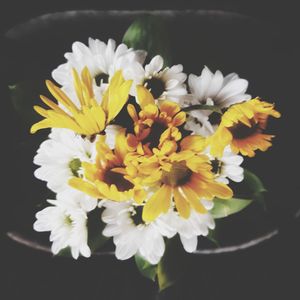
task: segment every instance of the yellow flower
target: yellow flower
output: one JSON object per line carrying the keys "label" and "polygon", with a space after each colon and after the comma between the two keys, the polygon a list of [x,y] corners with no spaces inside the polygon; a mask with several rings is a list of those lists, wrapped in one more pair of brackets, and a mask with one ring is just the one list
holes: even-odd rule
{"label": "yellow flower", "polygon": [[216,182],[209,159],[206,155],[198,154],[205,148],[205,139],[199,136],[189,136],[180,141],[180,151],[176,153],[177,147],[175,141],[165,141],[161,149],[153,148],[154,155],[150,157],[143,156],[135,157],[139,162],[139,176],[141,176],[143,184],[157,189],[155,193],[147,200],[143,210],[143,218],[145,222],[150,222],[157,218],[161,213],[167,213],[172,206],[173,200],[178,213],[184,218],[188,218],[192,209],[200,213],[206,213],[205,207],[201,204],[201,199],[211,200],[215,197],[226,199],[231,198],[233,194],[231,189],[225,184]]}
{"label": "yellow flower", "polygon": [[127,107],[128,112],[134,123],[134,134],[128,134],[128,143],[132,148],[137,150],[140,154],[151,154],[151,149],[154,147],[161,147],[166,140],[171,140],[178,141],[183,137],[178,127],[184,123],[186,119],[186,114],[181,110],[179,105],[173,102],[165,100],[159,106],[155,104],[154,98],[146,88],[138,86],[137,91],[141,111],[137,112],[135,107],[130,103]]}
{"label": "yellow flower", "polygon": [[266,128],[269,116],[272,116],[276,118],[280,118],[280,113],[274,109],[274,105],[255,98],[246,102],[234,105],[227,110],[222,117],[221,123],[216,131],[212,136],[208,138],[207,142],[210,147],[211,154],[217,157],[221,157],[226,146],[230,144],[232,151],[246,156],[253,157],[256,150],[266,151],[271,145],[271,139],[275,136],[263,133]]}
{"label": "yellow flower", "polygon": [[84,179],[76,177],[70,179],[69,183],[72,187],[81,191],[95,198],[102,199],[107,199],[115,201],[125,201],[133,198],[136,202],[141,203],[145,197],[145,193],[138,183],[138,180],[130,176],[127,171],[124,163],[125,157],[128,152],[128,148],[125,135],[125,128],[117,134],[116,138],[115,149],[111,150],[105,142],[105,136],[101,135],[96,145],[97,153],[96,163],[95,164],[84,162],[82,165],[84,172]]}
{"label": "yellow flower", "polygon": [[46,81],[47,88],[53,96],[66,110],[61,109],[56,103],[44,96],[41,96],[41,100],[51,109],[47,110],[39,106],[34,107],[37,113],[46,118],[31,127],[31,134],[41,129],[48,128],[65,128],[70,129],[75,132],[82,135],[91,135],[99,133],[103,131],[108,123],[117,116],[128,99],[130,87],[133,81],[127,81],[123,78],[121,70],[116,72],[111,80],[108,88],[103,96],[102,103],[97,103],[93,90],[93,80],[87,66],[83,70],[80,78],[76,70],[73,68],[74,86],[77,97],[80,103],[79,109],[68,96],[57,86],[49,80]]}

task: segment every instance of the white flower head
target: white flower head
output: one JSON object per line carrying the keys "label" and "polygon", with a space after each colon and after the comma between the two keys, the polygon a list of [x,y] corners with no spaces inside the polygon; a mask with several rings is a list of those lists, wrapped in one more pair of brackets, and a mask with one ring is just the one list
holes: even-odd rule
{"label": "white flower head", "polygon": [[103,232],[103,236],[112,237],[116,248],[115,254],[118,259],[123,260],[127,259],[137,254],[141,255],[144,258],[151,264],[157,264],[163,255],[165,250],[165,245],[163,236],[171,237],[175,235],[175,231],[164,219],[164,221],[158,218],[153,222],[148,224],[143,223],[141,216],[141,211],[144,206],[136,206],[131,202],[124,202],[120,203],[107,201],[102,204],[105,208],[102,215],[102,220],[107,224]]}
{"label": "white flower head", "polygon": [[67,196],[67,199],[60,195],[59,200],[48,200],[49,203],[53,205],[45,208],[36,214],[37,219],[33,226],[35,231],[42,232],[51,231],[50,238],[52,245],[51,249],[54,254],[58,254],[63,248],[70,247],[73,258],[77,259],[80,254],[87,258],[92,254],[87,243],[88,236],[87,225],[87,217],[86,213],[76,202],[72,201]]}
{"label": "white flower head", "polygon": [[62,90],[72,99],[77,99],[73,84],[72,70],[73,68],[80,74],[84,67],[88,68],[94,80],[93,85],[94,92],[96,99],[100,102],[103,94],[110,80],[116,72],[121,69],[126,80],[133,79],[141,76],[142,65],[146,56],[146,52],[141,50],[135,51],[124,44],[121,44],[117,46],[115,41],[111,39],[108,40],[107,44],[97,39],[88,38],[88,46],[80,42],[74,42],[72,46],[72,51],[65,54],[67,62],[57,67],[52,73],[54,80],[62,86]]}
{"label": "white flower head", "polygon": [[[234,104],[242,102],[251,99],[251,95],[247,94],[246,93],[248,85],[248,81],[239,77],[236,73],[232,73],[226,76],[223,76],[222,72],[218,70],[214,73],[211,72],[209,68],[205,66],[200,76],[189,74],[188,83],[191,94],[184,98],[181,103],[184,106],[188,106],[202,104],[218,106],[220,109],[224,109]],[[205,136],[211,135],[215,130],[218,124],[218,114],[207,110],[194,110],[189,112],[189,117],[185,128],[194,132],[193,133]]]}
{"label": "white flower head", "polygon": [[40,167],[34,172],[35,177],[39,179],[47,182],[47,187],[55,192],[59,192],[69,188],[68,181],[73,175],[77,176],[80,171],[81,162],[85,161],[88,162],[92,162],[95,158],[96,154],[95,143],[81,137],[70,130],[66,129],[52,129],[48,139],[41,144],[34,159],[34,163]]}
{"label": "white flower head", "polygon": [[212,165],[212,170],[216,177],[216,181],[221,182],[225,184],[229,184],[229,179],[235,182],[241,182],[244,178],[244,169],[240,166],[244,160],[243,157],[232,152],[230,146],[227,146],[224,150],[222,158],[218,158],[211,156],[209,149],[206,149],[206,153],[210,158]]}
{"label": "white flower head", "polygon": [[208,211],[209,212],[205,213],[199,213],[194,210],[191,210],[191,214],[187,219],[180,217],[178,213],[172,209],[166,215],[162,215],[161,218],[163,222],[167,222],[167,224],[176,230],[176,233],[178,233],[183,246],[185,250],[190,253],[194,252],[197,248],[198,242],[198,236],[207,236],[210,229],[215,229],[215,223],[213,218],[209,211],[209,210],[213,208],[213,201],[205,200],[201,200],[201,202]]}
{"label": "white flower head", "polygon": [[136,83],[141,84],[145,86],[150,90],[153,95],[155,99],[162,100],[171,100],[177,102],[179,102],[182,96],[186,95],[187,93],[186,87],[184,83],[187,77],[185,73],[183,73],[183,66],[179,64],[169,67],[162,68],[164,63],[163,59],[160,55],[156,55],[158,56],[153,57],[149,64],[145,65],[144,72],[142,78],[138,78]]}

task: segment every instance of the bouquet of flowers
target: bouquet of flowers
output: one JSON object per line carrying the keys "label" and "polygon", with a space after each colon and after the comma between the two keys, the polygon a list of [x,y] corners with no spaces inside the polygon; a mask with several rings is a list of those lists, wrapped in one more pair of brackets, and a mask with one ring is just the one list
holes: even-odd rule
{"label": "bouquet of flowers", "polygon": [[[257,151],[266,151],[271,145],[273,135],[265,133],[269,117],[279,118],[280,114],[273,105],[257,97],[253,98],[247,92],[248,82],[234,73],[225,76],[218,70],[214,73],[207,67],[199,71],[200,76],[192,74],[186,76],[182,64],[170,65],[164,51],[153,52],[153,47],[141,45],[141,40],[146,39],[141,20],[132,24],[124,36],[124,43],[117,46],[115,40],[109,39],[107,43],[90,37],[87,45],[76,41],[72,46],[72,52],[65,54],[66,61],[52,72],[53,81],[47,80],[46,85],[52,97],[40,96],[44,105],[33,108],[43,118],[31,127],[31,134],[43,129],[51,129],[48,139],[41,143],[33,162],[40,167],[34,172],[35,177],[46,182],[48,188],[56,194],[55,198],[46,200],[50,205],[37,213],[34,228],[38,232],[51,231],[52,253],[57,254],[67,248],[75,260],[80,256],[89,257],[94,247],[89,243],[91,232],[95,233],[102,244],[111,237],[115,246],[115,256],[122,261],[134,257],[141,274],[153,279],[157,277],[162,289],[168,285],[161,266],[166,247],[177,236],[186,252],[193,252],[197,250],[198,237],[202,236],[210,238],[215,228],[215,220],[240,211],[248,206],[253,199],[240,199],[231,184],[240,182],[256,175],[242,168],[243,156],[254,157]],[[90,222],[96,216],[97,223]]]}

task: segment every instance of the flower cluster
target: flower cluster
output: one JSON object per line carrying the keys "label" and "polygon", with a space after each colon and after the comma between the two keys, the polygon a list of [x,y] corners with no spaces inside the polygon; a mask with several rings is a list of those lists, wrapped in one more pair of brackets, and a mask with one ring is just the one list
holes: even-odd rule
{"label": "flower cluster", "polygon": [[185,250],[189,252],[196,251],[198,236],[205,236],[216,226],[210,211],[214,205],[214,199],[231,199],[234,193],[229,185],[230,181],[241,182],[243,178],[243,156],[253,157],[257,150],[265,151],[270,147],[273,136],[265,133],[268,118],[281,116],[271,104],[246,94],[248,82],[235,74],[224,75],[219,71],[213,73],[205,66],[200,76],[184,74],[182,64],[164,68],[163,58],[158,55],[145,64],[146,52],[130,49],[124,44],[117,46],[112,39],[106,44],[100,40],[89,39],[88,47],[78,41],[73,44],[71,53],[65,53],[66,62],[53,71],[52,76],[57,83],[45,81],[53,100],[41,95],[41,99],[47,107],[35,106],[36,112],[44,118],[32,126],[31,133],[46,128],[52,129],[49,138],[41,144],[33,162],[40,167],[34,172],[37,178],[47,182],[47,187],[56,193],[56,200],[47,200],[51,205],[36,214],[35,231],[51,231],[52,250],[54,254],[69,246],[74,259],[81,255],[87,257],[91,255],[88,239],[87,221],[92,210],[101,207],[101,219],[105,225],[102,234],[107,237],[112,237],[116,248],[116,258],[123,260],[138,254],[152,264],[158,264],[165,251],[165,241],[178,234]]}

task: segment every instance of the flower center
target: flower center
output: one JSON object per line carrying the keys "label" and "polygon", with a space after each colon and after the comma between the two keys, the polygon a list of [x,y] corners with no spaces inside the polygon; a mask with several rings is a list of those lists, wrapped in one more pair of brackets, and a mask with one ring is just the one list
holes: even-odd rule
{"label": "flower center", "polygon": [[103,73],[99,74],[98,73],[95,77],[95,81],[97,86],[99,86],[103,83],[108,83],[109,76],[107,74]]}
{"label": "flower center", "polygon": [[164,91],[165,90],[165,86],[164,82],[161,79],[153,77],[150,79],[145,80],[144,84],[147,88],[152,94],[155,99],[159,98]]}
{"label": "flower center", "polygon": [[211,171],[215,174],[217,175],[220,174],[222,167],[222,162],[220,160],[216,159],[215,159],[211,161],[212,169]]}
{"label": "flower center", "polygon": [[125,179],[123,174],[118,173],[113,171],[114,170],[107,170],[104,175],[103,181],[109,185],[115,184],[114,185],[117,187],[118,191],[122,192],[127,191],[133,188],[134,186],[131,182]]}
{"label": "flower center", "polygon": [[213,112],[209,115],[209,119],[208,119],[211,124],[214,125],[219,125],[221,122],[222,116],[223,115],[217,112]]}
{"label": "flower center", "polygon": [[69,164],[69,167],[72,173],[75,177],[79,177],[79,170],[81,167],[81,162],[78,158],[74,158],[76,159],[71,160]]}
{"label": "flower center", "polygon": [[192,172],[186,165],[185,163],[181,162],[174,162],[170,171],[171,172],[163,171],[162,180],[163,183],[174,187],[179,186],[181,186],[189,182]]}
{"label": "flower center", "polygon": [[233,126],[227,129],[229,129],[229,130],[232,134],[235,140],[236,139],[244,139],[258,132],[261,132],[260,124],[255,122],[253,119],[249,120],[251,124],[251,128],[246,125],[240,122]]}
{"label": "flower center", "polygon": [[70,215],[66,215],[64,221],[67,226],[71,226],[73,223],[72,219]]}
{"label": "flower center", "polygon": [[134,224],[137,226],[141,224],[145,224],[142,218],[143,206],[137,206],[137,208],[136,206],[131,214],[131,219],[132,219]]}

